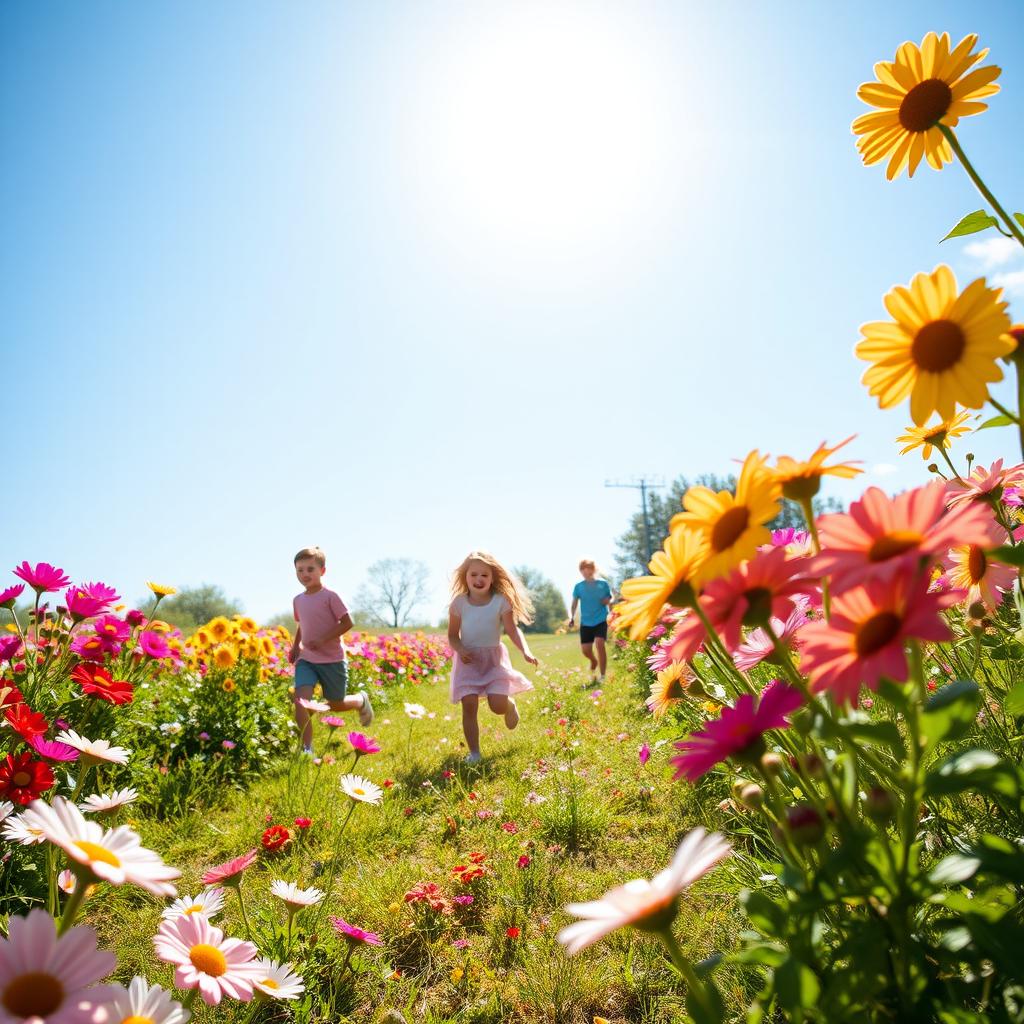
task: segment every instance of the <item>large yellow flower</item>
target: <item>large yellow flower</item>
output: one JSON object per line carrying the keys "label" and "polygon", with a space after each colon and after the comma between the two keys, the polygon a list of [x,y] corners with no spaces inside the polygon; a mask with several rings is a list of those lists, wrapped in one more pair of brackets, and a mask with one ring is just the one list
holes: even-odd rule
{"label": "large yellow flower", "polygon": [[683,662],[673,662],[669,667],[658,672],[655,680],[651,685],[646,704],[655,718],[661,717],[673,706],[681,702],[685,697],[689,686],[694,682],[696,677],[690,668]]}
{"label": "large yellow flower", "polygon": [[214,653],[214,662],[217,668],[229,668],[235,665],[237,660],[236,654],[230,647],[224,646],[219,646]]}
{"label": "large yellow flower", "polygon": [[822,476],[829,475],[845,479],[851,479],[864,471],[857,465],[850,462],[824,466],[824,460],[854,439],[855,434],[830,449],[823,442],[808,460],[801,462],[786,456],[780,456],[775,467],[771,472],[775,480],[781,485],[783,496],[793,501],[801,502],[810,500],[819,492]]}
{"label": "large yellow flower", "polygon": [[880,109],[857,117],[852,126],[865,165],[874,164],[888,157],[887,178],[891,181],[906,168],[911,177],[924,157],[937,171],[953,159],[953,150],[937,125],[956,126],[960,117],[981,113],[988,105],[978,101],[999,91],[994,82],[1002,70],[993,65],[966,72],[987,55],[988,49],[973,53],[978,36],[968,35],[951,52],[949,35],[929,32],[919,46],[907,41],[898,48],[893,62],[883,61],[875,65],[876,82],[861,84],[857,94],[863,102]]}
{"label": "large yellow flower", "polygon": [[699,582],[704,582],[722,575],[754,554],[759,545],[771,541],[770,531],[764,526],[780,512],[779,496],[781,488],[765,465],[767,459],[755,450],[748,455],[742,466],[735,495],[726,490],[715,492],[704,486],[691,487],[683,497],[684,512],[677,514],[671,522],[672,529],[685,528],[696,533],[708,550],[706,560],[700,569]]}
{"label": "large yellow flower", "polygon": [[227,619],[219,615],[206,624],[206,629],[215,642],[222,642],[232,635],[233,630],[231,625]]}
{"label": "large yellow flower", "polygon": [[624,600],[615,607],[617,629],[629,628],[631,639],[638,640],[645,638],[655,626],[666,603],[678,607],[690,606],[696,597],[696,580],[703,561],[707,554],[706,545],[698,534],[684,529],[674,529],[664,542],[662,550],[655,553],[648,567],[652,575],[625,580],[620,589]]}
{"label": "large yellow flower", "polygon": [[906,454],[920,447],[922,451],[922,457],[927,461],[933,449],[949,449],[953,439],[971,431],[971,427],[965,425],[971,416],[966,410],[961,410],[953,417],[930,426],[918,427],[910,426],[906,428],[906,433],[897,439],[897,443],[905,443],[906,447],[900,449],[900,454]]}
{"label": "large yellow flower", "polygon": [[983,277],[974,281],[958,295],[956,279],[949,266],[941,265],[931,273],[917,273],[908,287],[896,285],[883,299],[893,321],[865,323],[860,329],[864,337],[855,348],[856,356],[871,363],[861,380],[878,399],[881,408],[890,408],[909,396],[911,417],[920,428],[936,410],[942,419],[953,419],[957,403],[971,409],[982,409],[989,397],[988,384],[1002,380],[1003,373],[996,360],[1014,349],[1005,302],[1000,302],[1001,290],[987,288]]}
{"label": "large yellow flower", "polygon": [[258,632],[259,628],[258,624],[251,617],[236,615],[234,618],[237,627],[245,633],[254,634]]}

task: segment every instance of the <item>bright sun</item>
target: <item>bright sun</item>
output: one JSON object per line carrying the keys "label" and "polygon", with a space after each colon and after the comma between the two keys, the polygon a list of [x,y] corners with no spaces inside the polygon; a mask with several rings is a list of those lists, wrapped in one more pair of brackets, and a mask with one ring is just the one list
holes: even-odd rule
{"label": "bright sun", "polygon": [[656,40],[631,23],[622,24],[587,8],[571,9],[527,5],[483,6],[475,10],[487,13],[447,34],[446,48],[430,53],[419,70],[411,113],[415,140],[412,171],[422,201],[434,215],[448,219],[450,228],[488,236],[491,242],[534,248],[577,248],[616,234],[622,227],[650,213],[668,186],[670,81]]}

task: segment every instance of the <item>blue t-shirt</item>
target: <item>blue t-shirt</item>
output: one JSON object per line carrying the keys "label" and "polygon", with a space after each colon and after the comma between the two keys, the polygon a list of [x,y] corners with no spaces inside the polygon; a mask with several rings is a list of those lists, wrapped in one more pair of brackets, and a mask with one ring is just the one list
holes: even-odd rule
{"label": "blue t-shirt", "polygon": [[581,580],[576,583],[572,593],[574,599],[578,599],[580,603],[580,623],[584,626],[596,626],[606,622],[608,615],[608,606],[600,602],[611,597],[611,590],[607,581],[603,579],[596,579],[591,581]]}

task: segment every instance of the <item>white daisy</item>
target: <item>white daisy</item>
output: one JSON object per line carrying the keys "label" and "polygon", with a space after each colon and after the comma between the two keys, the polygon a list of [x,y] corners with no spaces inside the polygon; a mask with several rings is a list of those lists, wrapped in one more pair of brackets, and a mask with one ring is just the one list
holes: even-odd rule
{"label": "white daisy", "polygon": [[137,791],[133,788],[119,789],[112,793],[99,795],[95,794],[88,796],[84,802],[78,805],[83,812],[106,813],[114,811],[120,807],[134,802],[138,797]]}
{"label": "white daisy", "polygon": [[344,793],[356,802],[364,802],[375,805],[379,805],[383,798],[383,790],[365,778],[352,774],[346,774],[340,778],[340,786]]}
{"label": "white daisy", "polygon": [[318,904],[324,898],[324,893],[319,889],[312,887],[305,889],[300,889],[296,883],[276,880],[271,884],[270,892],[286,903],[289,909],[293,913],[306,907]]}
{"label": "white daisy", "polygon": [[54,738],[59,742],[69,745],[80,751],[82,763],[86,765],[94,765],[105,762],[123,764],[127,763],[130,752],[125,748],[113,746],[106,740],[90,740],[71,730],[63,730]]}
{"label": "white daisy", "polygon": [[687,834],[679,845],[671,865],[652,880],[637,879],[615,888],[599,900],[566,906],[566,911],[583,919],[561,930],[557,937],[570,955],[591,945],[618,928],[632,926],[648,930],[657,930],[669,928],[677,913],[679,894],[731,853],[732,848],[720,833],[707,834],[701,826]]}
{"label": "white daisy", "polygon": [[278,999],[297,999],[305,989],[302,977],[293,972],[293,965],[289,963],[282,964],[267,958],[262,958],[253,963],[257,970],[253,977],[253,986],[256,991],[268,997]]}
{"label": "white daisy", "polygon": [[195,896],[187,896],[179,898],[162,912],[161,917],[165,920],[171,920],[181,917],[199,913],[211,920],[223,909],[225,894],[224,889],[220,887],[213,887],[202,890]]}
{"label": "white daisy", "polygon": [[2,822],[10,816],[14,809],[14,804],[9,801],[0,802],[0,822]]}
{"label": "white daisy", "polygon": [[326,702],[303,698],[298,698],[298,704],[308,711],[315,712],[326,712],[331,710],[330,705]]}
{"label": "white daisy", "polygon": [[427,717],[427,710],[423,705],[412,703],[404,703],[405,714],[413,719],[421,719]]}
{"label": "white daisy", "polygon": [[165,990],[159,985],[150,986],[146,978],[135,976],[126,990],[121,985],[111,986],[114,990],[113,997],[104,1004],[96,1019],[105,1019],[107,1024],[185,1024],[191,1014]]}
{"label": "white daisy", "polygon": [[170,881],[180,876],[180,871],[165,864],[159,854],[141,846],[140,837],[126,825],[106,830],[96,822],[87,820],[72,802],[57,795],[52,806],[41,800],[34,801],[28,808],[35,812],[46,839],[62,849],[73,862],[84,867],[97,879],[116,885],[128,883],[137,885],[158,896],[176,896],[176,888]]}
{"label": "white daisy", "polygon": [[21,813],[10,816],[3,822],[2,835],[4,839],[24,845],[40,844],[47,840],[41,825],[41,821],[28,808]]}

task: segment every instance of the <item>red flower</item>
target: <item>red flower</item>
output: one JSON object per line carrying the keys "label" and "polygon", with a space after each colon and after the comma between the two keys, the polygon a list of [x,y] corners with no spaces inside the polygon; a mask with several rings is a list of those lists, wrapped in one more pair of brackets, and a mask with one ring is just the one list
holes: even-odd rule
{"label": "red flower", "polygon": [[48,765],[41,761],[33,761],[30,753],[26,752],[18,755],[8,755],[0,765],[0,797],[21,805],[27,805],[54,785],[54,775]]}
{"label": "red flower", "polygon": [[487,856],[485,853],[479,852],[474,852],[469,855],[470,862],[474,864],[482,864],[486,860]]}
{"label": "red flower", "polygon": [[518,939],[521,933],[520,928],[515,926],[511,926],[506,929],[506,936],[511,939]]}
{"label": "red flower", "polygon": [[291,842],[291,834],[287,827],[282,825],[273,825],[263,832],[261,841],[263,848],[269,852],[277,852]]}
{"label": "red flower", "polygon": [[0,708],[4,708],[10,706],[22,703],[24,699],[22,694],[18,687],[9,684],[7,680],[0,680]]}
{"label": "red flower", "polygon": [[519,830],[517,823],[509,821],[511,822],[505,822],[500,826],[502,830],[509,834],[517,834]]}
{"label": "red flower", "polygon": [[111,674],[104,668],[94,665],[80,664],[71,672],[71,678],[79,684],[84,692],[115,705],[130,703],[133,699],[133,685],[127,681],[113,680]]}
{"label": "red flower", "polygon": [[33,712],[24,702],[5,709],[4,714],[7,721],[11,726],[26,742],[30,743],[36,737],[44,735],[48,730],[49,724],[41,713]]}
{"label": "red flower", "polygon": [[531,862],[531,858],[526,854],[522,854],[517,861],[517,867],[520,869],[524,869],[529,866]]}
{"label": "red flower", "polygon": [[312,819],[303,817],[298,817],[294,819],[294,826],[300,830],[307,830],[312,824]]}
{"label": "red flower", "polygon": [[384,789],[389,789],[393,787],[394,781],[390,779],[385,779],[382,784]]}

